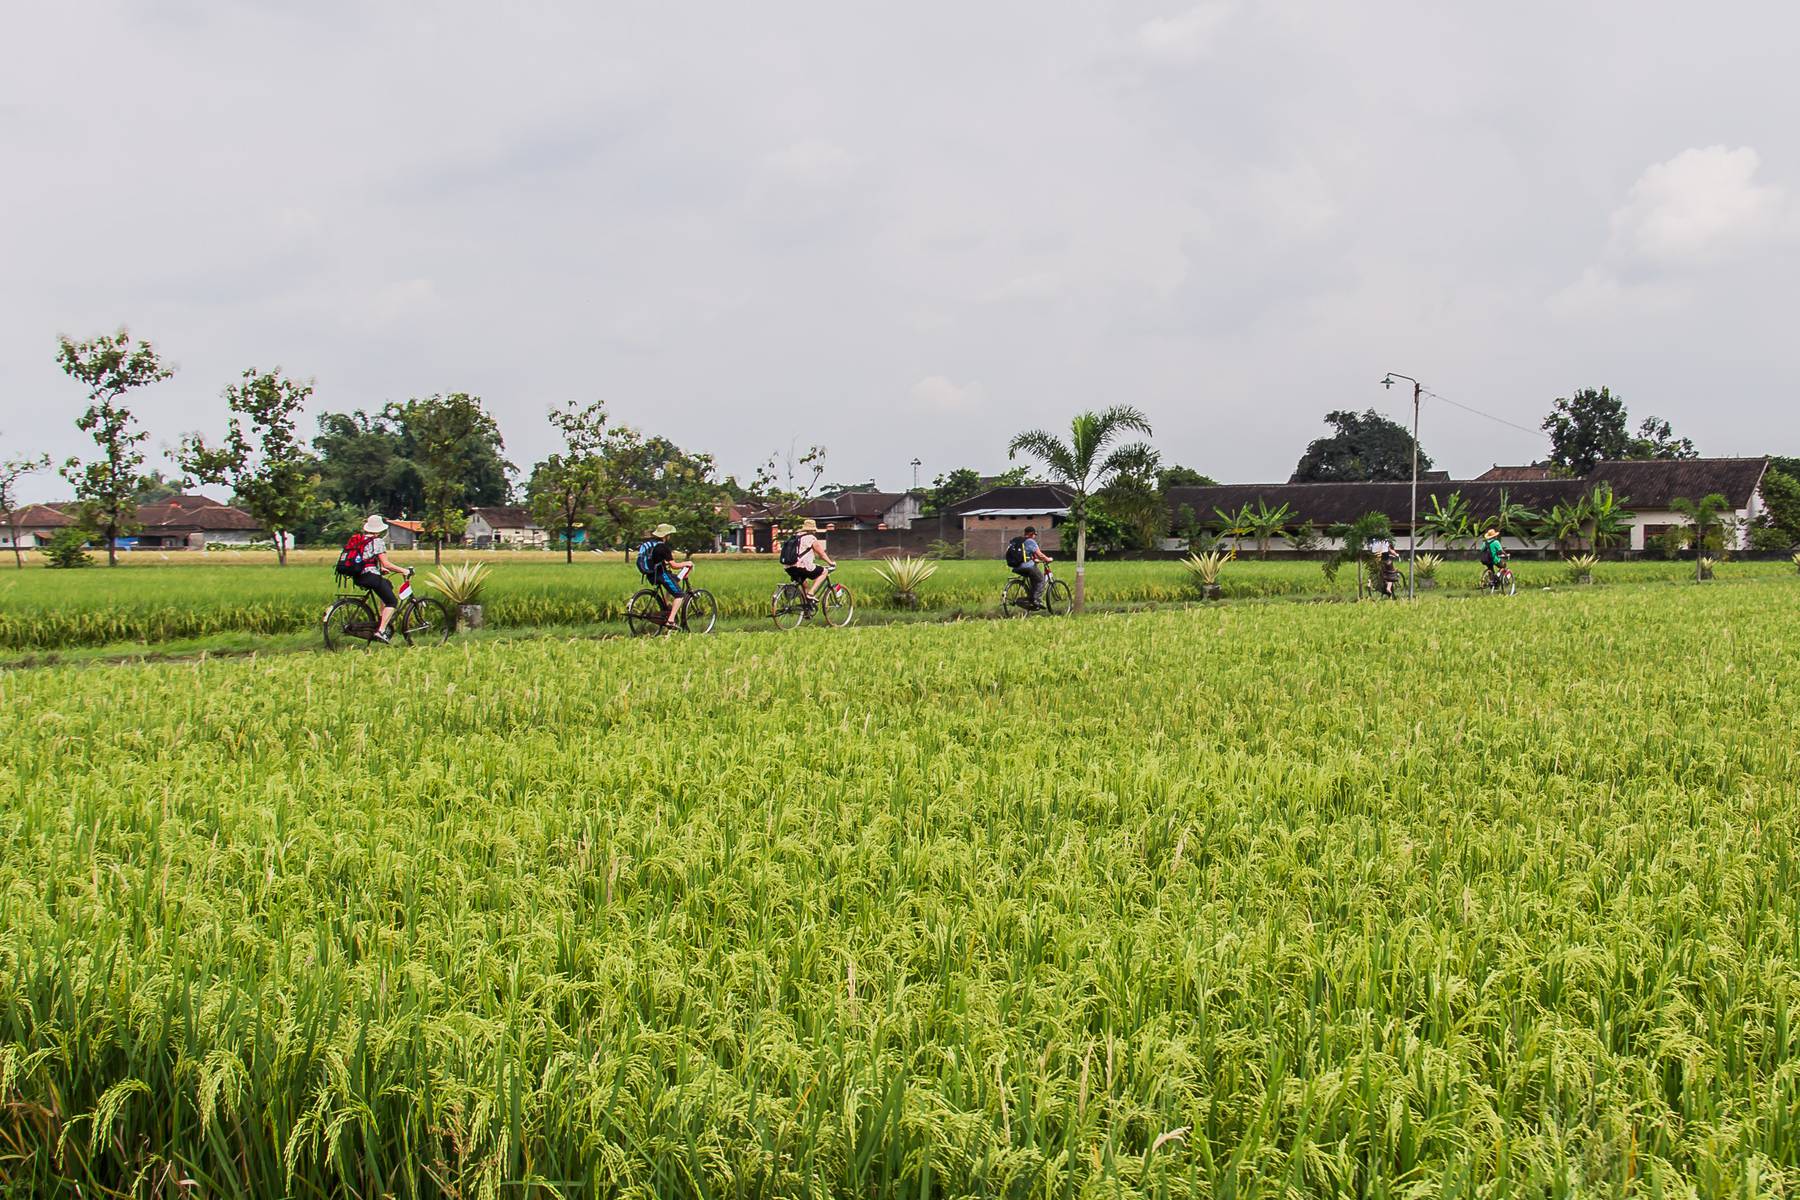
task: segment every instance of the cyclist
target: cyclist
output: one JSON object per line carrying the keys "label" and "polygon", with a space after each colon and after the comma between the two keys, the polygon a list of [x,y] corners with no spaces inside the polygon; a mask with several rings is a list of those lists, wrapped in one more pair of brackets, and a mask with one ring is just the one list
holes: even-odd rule
{"label": "cyclist", "polygon": [[1381,595],[1391,599],[1398,599],[1396,588],[1402,577],[1397,567],[1399,552],[1390,539],[1379,539],[1373,547],[1378,563],[1378,589]]}
{"label": "cyclist", "polygon": [[834,568],[838,565],[830,555],[815,519],[804,520],[797,535],[783,548],[782,557],[784,567],[790,579],[801,585],[805,606],[809,610],[814,606],[816,594],[824,579],[827,568]]}
{"label": "cyclist", "polygon": [[388,547],[383,537],[389,525],[381,515],[375,514],[367,517],[361,532],[350,537],[340,558],[339,573],[348,574],[356,586],[370,593],[379,600],[379,620],[373,638],[383,643],[391,643],[388,627],[397,607],[397,598],[393,588],[384,577],[388,574],[412,575],[412,570],[394,565],[387,557]]}
{"label": "cyclist", "polygon": [[672,568],[674,550],[668,539],[675,531],[675,526],[664,522],[653,529],[649,538],[640,545],[637,554],[637,567],[651,586],[666,594],[664,626],[669,630],[676,627],[681,609],[686,599],[682,583]]}
{"label": "cyclist", "polygon": [[1042,600],[1047,581],[1043,566],[1054,560],[1043,552],[1037,538],[1037,529],[1033,526],[1026,526],[1022,537],[1016,538],[1009,544],[1006,557],[1015,574],[1026,580],[1030,588],[1026,604],[1029,609],[1042,608]]}
{"label": "cyclist", "polygon": [[1478,547],[1478,558],[1484,565],[1484,585],[1497,585],[1499,571],[1509,557],[1503,548],[1498,530],[1491,527],[1484,532],[1482,544]]}

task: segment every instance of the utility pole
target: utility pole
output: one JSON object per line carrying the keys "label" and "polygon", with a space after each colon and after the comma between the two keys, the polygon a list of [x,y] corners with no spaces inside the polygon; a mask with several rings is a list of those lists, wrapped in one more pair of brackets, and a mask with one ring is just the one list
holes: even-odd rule
{"label": "utility pole", "polygon": [[916,457],[910,461],[913,469],[913,489],[915,492],[919,490],[919,471],[922,464],[921,460]]}
{"label": "utility pole", "polygon": [[1419,474],[1419,421],[1422,386],[1419,381],[1409,376],[1390,372],[1381,381],[1384,387],[1390,389],[1397,378],[1413,383],[1414,420],[1413,428],[1411,499],[1409,533],[1408,601],[1416,599],[1417,506]]}

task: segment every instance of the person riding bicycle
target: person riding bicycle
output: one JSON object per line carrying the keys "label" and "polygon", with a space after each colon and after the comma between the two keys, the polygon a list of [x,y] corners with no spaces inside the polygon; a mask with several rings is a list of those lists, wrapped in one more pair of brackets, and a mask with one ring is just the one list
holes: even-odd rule
{"label": "person riding bicycle", "polygon": [[650,585],[666,595],[664,625],[670,629],[675,628],[686,596],[682,581],[672,568],[674,549],[668,539],[676,530],[672,524],[664,523],[655,527],[647,540],[640,545],[637,554],[637,567]]}
{"label": "person riding bicycle", "polygon": [[1403,577],[1397,567],[1399,552],[1390,539],[1379,539],[1370,546],[1378,562],[1377,578],[1379,594],[1391,599],[1398,599],[1396,588]]}
{"label": "person riding bicycle", "polygon": [[[784,545],[782,555],[784,569],[792,581],[801,585],[805,605],[809,610],[813,605],[818,591],[823,582],[827,568],[834,568],[838,565],[830,555],[815,520],[809,518],[804,520],[797,535],[790,539],[791,545]],[[791,555],[793,562],[787,561]]]}
{"label": "person riding bicycle", "polygon": [[1037,538],[1037,529],[1033,526],[1027,526],[1022,536],[1009,543],[1006,555],[1009,567],[1029,584],[1029,590],[1026,606],[1033,609],[1041,608],[1047,580],[1043,565],[1053,562],[1052,558],[1043,552]]}
{"label": "person riding bicycle", "polygon": [[412,569],[396,566],[387,557],[388,547],[383,537],[389,526],[382,516],[376,514],[368,516],[360,533],[351,535],[340,558],[339,573],[348,574],[354,584],[379,599],[379,619],[373,638],[383,643],[391,643],[388,626],[397,608],[397,595],[385,576],[389,574],[412,575]]}
{"label": "person riding bicycle", "polygon": [[1491,585],[1498,583],[1499,572],[1509,557],[1503,548],[1498,529],[1490,527],[1484,533],[1482,542],[1478,549],[1478,560],[1484,564],[1484,584]]}

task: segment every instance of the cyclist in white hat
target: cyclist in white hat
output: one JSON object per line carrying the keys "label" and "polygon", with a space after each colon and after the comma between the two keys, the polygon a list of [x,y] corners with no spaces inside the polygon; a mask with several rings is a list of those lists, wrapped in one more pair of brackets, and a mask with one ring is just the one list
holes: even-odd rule
{"label": "cyclist in white hat", "polygon": [[397,596],[385,577],[389,573],[411,576],[412,570],[394,565],[387,557],[388,547],[383,536],[389,525],[382,516],[375,514],[367,518],[361,531],[351,536],[341,554],[337,569],[338,573],[347,577],[356,585],[379,599],[380,607],[378,625],[374,635],[375,640],[386,643],[391,640],[387,630],[397,607]]}

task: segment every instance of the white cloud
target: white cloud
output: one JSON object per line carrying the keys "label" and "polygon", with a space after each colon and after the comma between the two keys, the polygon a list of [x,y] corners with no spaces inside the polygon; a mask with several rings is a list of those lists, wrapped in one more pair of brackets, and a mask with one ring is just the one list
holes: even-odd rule
{"label": "white cloud", "polygon": [[1238,7],[1237,0],[1206,0],[1183,13],[1151,19],[1138,27],[1136,39],[1138,48],[1149,57],[1177,61],[1193,61],[1209,53]]}
{"label": "white cloud", "polygon": [[1632,188],[1627,203],[1611,216],[1611,254],[1617,259],[1659,266],[1703,265],[1730,256],[1792,231],[1789,202],[1783,188],[1755,181],[1760,158],[1754,148],[1715,146],[1689,149],[1644,171]]}
{"label": "white cloud", "polygon": [[815,187],[835,187],[847,181],[855,171],[856,163],[852,155],[841,146],[819,139],[808,139],[791,144],[766,156],[765,165],[775,174],[793,183]]}
{"label": "white cloud", "polygon": [[933,375],[920,380],[911,387],[910,397],[914,405],[938,412],[964,411],[979,406],[984,394],[981,385],[973,382],[959,385],[942,375]]}
{"label": "white cloud", "polygon": [[1642,315],[1673,310],[1680,307],[1687,299],[1687,289],[1665,281],[1626,283],[1602,268],[1590,267],[1574,282],[1554,294],[1547,303],[1552,315],[1564,318],[1582,318],[1620,314]]}

